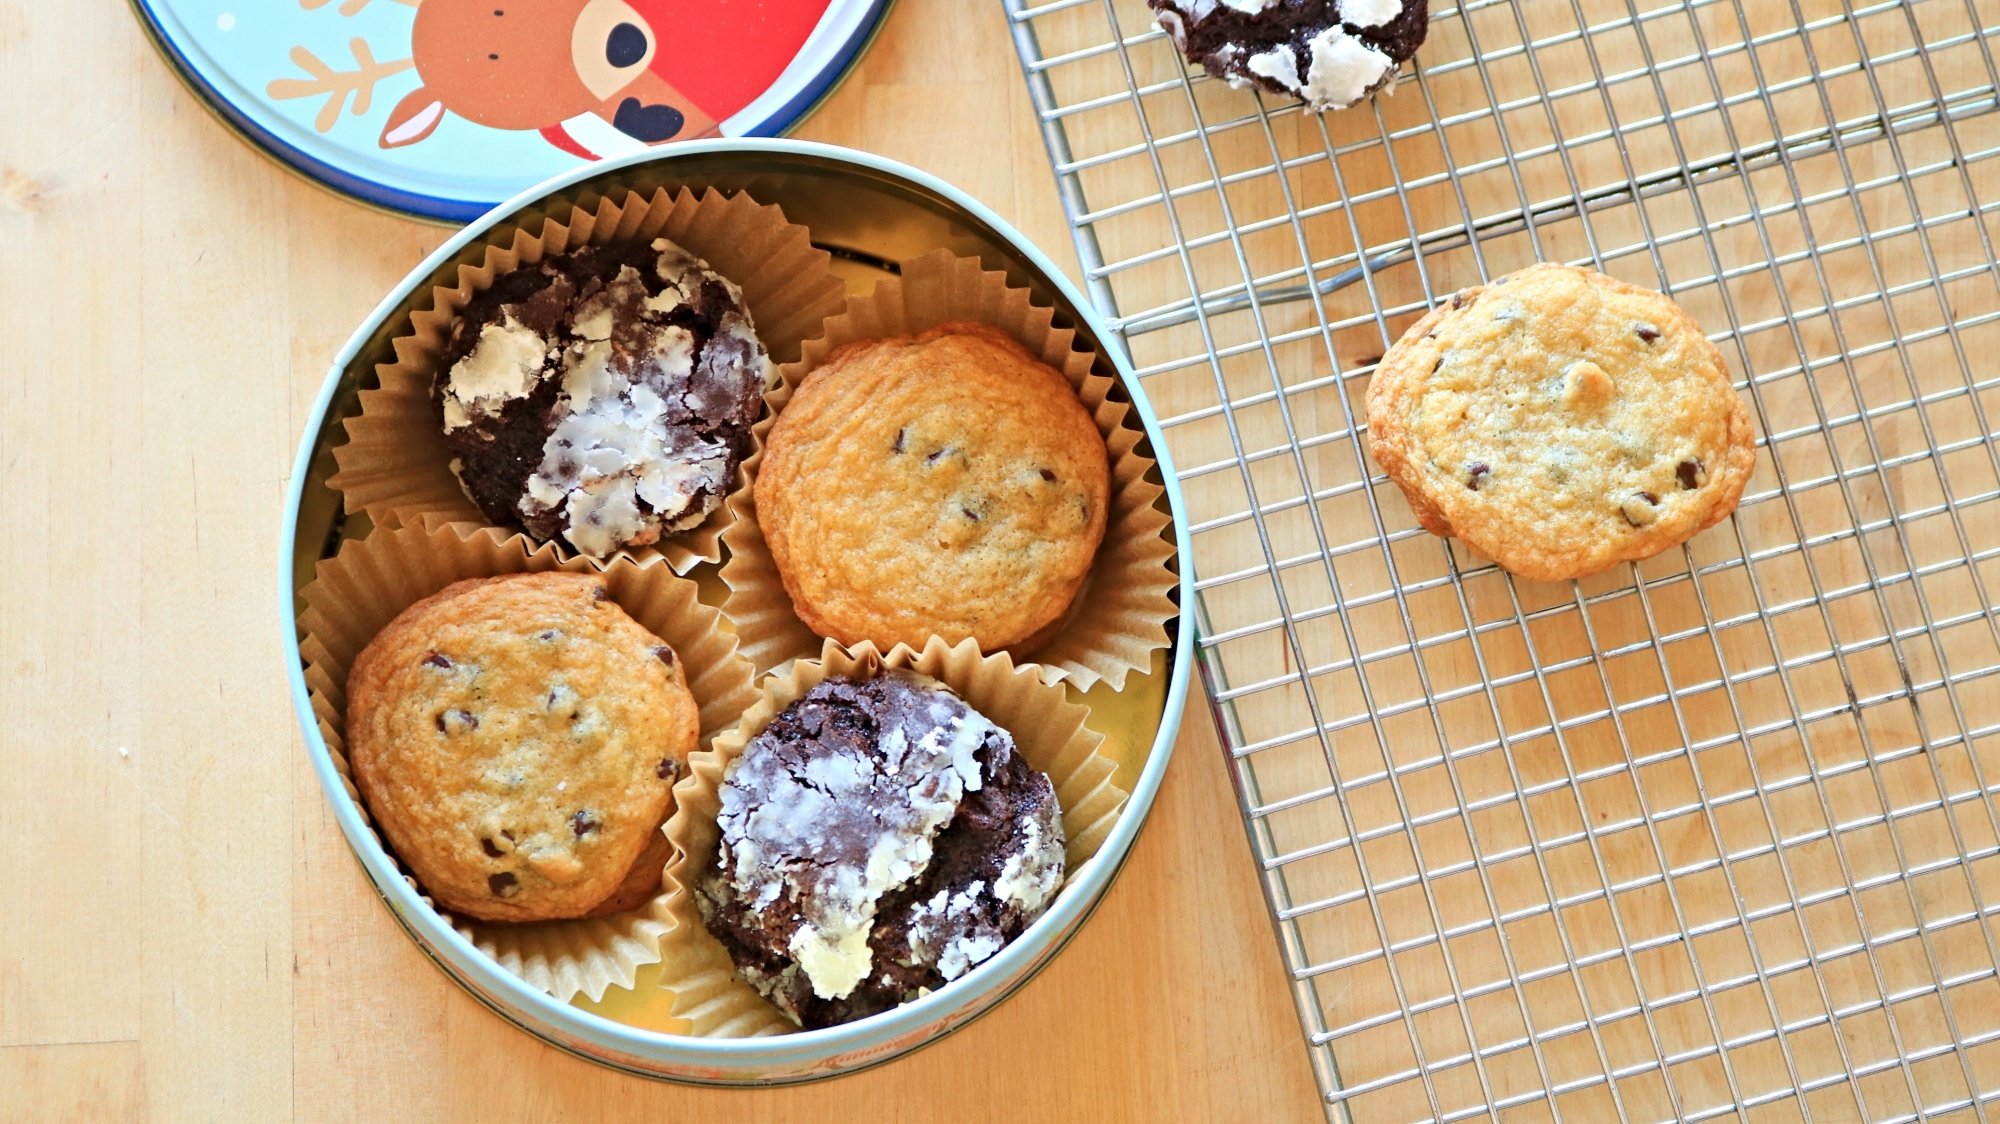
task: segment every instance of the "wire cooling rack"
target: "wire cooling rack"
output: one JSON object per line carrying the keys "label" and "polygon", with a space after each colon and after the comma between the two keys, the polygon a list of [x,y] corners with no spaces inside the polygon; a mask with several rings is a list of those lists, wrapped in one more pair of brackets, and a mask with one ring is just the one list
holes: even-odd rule
{"label": "wire cooling rack", "polygon": [[[2000,5],[1987,0],[1488,1],[1434,9],[1431,36],[1394,96],[1325,116],[1189,73],[1140,0],[1003,0],[1093,298],[1120,330],[1177,458],[1192,520],[1201,657],[1317,1077],[1333,1119],[1984,1119],[2000,1100],[2000,613],[2000,266]],[[1670,293],[1715,334],[1757,419],[1758,469],[1737,516],[1678,551],[1575,584],[1527,584],[1424,532],[1364,451],[1362,399],[1374,361],[1437,296],[1538,260],[1576,261]]]}

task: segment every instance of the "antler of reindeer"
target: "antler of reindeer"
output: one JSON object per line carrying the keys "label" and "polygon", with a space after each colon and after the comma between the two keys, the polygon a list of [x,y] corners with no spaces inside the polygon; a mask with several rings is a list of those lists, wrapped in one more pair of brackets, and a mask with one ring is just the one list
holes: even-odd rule
{"label": "antler of reindeer", "polygon": [[[267,92],[273,99],[294,99],[325,95],[325,100],[314,122],[317,132],[327,133],[337,121],[343,107],[352,98],[352,113],[357,116],[367,113],[372,103],[373,88],[378,82],[413,66],[413,59],[406,58],[377,62],[364,39],[356,37],[349,44],[356,66],[352,71],[337,71],[303,46],[295,46],[290,53],[291,60],[310,77],[275,79],[268,84]],[[370,0],[358,0],[358,4],[365,5]],[[314,0],[300,0],[310,6]],[[412,6],[411,0],[397,0]]]}
{"label": "antler of reindeer", "polygon": [[[343,17],[355,16],[367,7],[372,0],[342,0],[338,10]],[[332,0],[300,0],[301,7],[307,11],[317,10],[327,5]],[[414,8],[419,6],[421,0],[393,0],[404,6]]]}

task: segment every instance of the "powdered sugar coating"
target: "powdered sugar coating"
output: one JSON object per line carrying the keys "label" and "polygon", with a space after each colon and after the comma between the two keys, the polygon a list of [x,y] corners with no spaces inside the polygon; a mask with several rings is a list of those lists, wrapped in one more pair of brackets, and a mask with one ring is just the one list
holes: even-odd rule
{"label": "powdered sugar coating", "polygon": [[896,679],[908,704],[896,724],[883,726],[873,746],[859,740],[822,740],[819,754],[801,758],[782,752],[773,739],[752,746],[731,765],[721,792],[720,823],[731,890],[760,909],[787,897],[800,916],[787,946],[818,996],[831,999],[847,996],[873,967],[867,940],[879,902],[886,893],[911,881],[929,863],[934,835],[951,819],[966,791],[979,789],[983,779],[973,753],[1005,738],[999,729],[938,686]]}
{"label": "powdered sugar coating", "polygon": [[956,979],[1004,946],[1005,941],[996,927],[987,922],[979,909],[979,898],[986,888],[985,882],[976,881],[961,890],[940,889],[933,896],[914,907],[907,942],[912,959],[927,959],[935,963],[940,974],[947,980]]}
{"label": "powdered sugar coating", "polygon": [[1346,24],[1360,28],[1379,27],[1402,15],[1406,0],[1339,0],[1339,11],[1341,18]]}
{"label": "powdered sugar coating", "polygon": [[825,1025],[886,1008],[956,978],[994,954],[1044,910],[1062,881],[1064,840],[1051,784],[1019,759],[1010,736],[936,682],[906,673],[889,673],[872,680],[829,679],[788,708],[729,765],[720,794],[721,841],[716,870],[699,885],[697,897],[710,929],[728,945],[744,977],[802,1025]]}
{"label": "powdered sugar coating", "polygon": [[1312,104],[1350,105],[1387,82],[1393,75],[1395,64],[1385,55],[1339,28],[1329,28],[1309,41],[1310,65],[1300,93]]}
{"label": "powdered sugar coating", "polygon": [[1393,83],[1398,64],[1412,56],[1425,37],[1428,21],[1427,0],[1148,0],[1159,22],[1189,60],[1236,87],[1254,86],[1274,93],[1295,96],[1320,111],[1344,108]]}
{"label": "powdered sugar coating", "polygon": [[496,522],[518,522],[539,539],[561,538],[582,553],[600,557],[699,525],[726,497],[758,410],[768,362],[737,287],[677,245],[661,238],[647,246],[593,247],[501,275],[454,329],[454,361],[439,382],[437,395],[456,474],[473,500]]}
{"label": "powdered sugar coating", "polygon": [[507,402],[528,397],[550,357],[548,342],[511,316],[504,316],[501,322],[483,325],[474,349],[451,368],[442,399],[446,432],[468,425],[473,416],[498,413]]}

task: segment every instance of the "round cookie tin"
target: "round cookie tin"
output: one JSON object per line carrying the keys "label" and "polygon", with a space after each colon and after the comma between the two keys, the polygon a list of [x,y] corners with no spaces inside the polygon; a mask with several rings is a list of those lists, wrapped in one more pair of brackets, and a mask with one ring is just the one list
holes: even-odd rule
{"label": "round cookie tin", "polygon": [[775,136],[792,128],[837,86],[879,29],[890,0],[552,0],[130,0],[142,26],[187,85],[225,122],[252,144],[306,177],[367,203],[422,218],[463,223],[538,182],[584,163],[711,137]]}
{"label": "round cookie tin", "polygon": [[525,983],[471,944],[419,898],[367,826],[362,811],[349,796],[312,713],[298,643],[297,598],[320,560],[338,550],[343,528],[340,498],[325,486],[343,420],[358,410],[357,395],[422,293],[495,227],[527,223],[588,193],[666,188],[746,190],[809,229],[853,290],[864,290],[900,262],[942,247],[1004,270],[1108,357],[1158,460],[1178,554],[1178,603],[1191,604],[1190,552],[1181,493],[1156,417],[1123,352],[1088,302],[1050,260],[1000,217],[955,187],[915,169],[863,153],[804,141],[701,140],[577,167],[516,197],[449,239],[384,298],[336,356],[310,417],[295,462],[281,538],[280,594],[290,689],[311,763],[346,839],[395,919],[445,972],[500,1015],[554,1045],[610,1067],[646,1076],[725,1086],[791,1083],[863,1069],[916,1049],[989,1010],[1047,963],[1088,918],[1120,868],[1152,805],[1167,766],[1190,687],[1192,626],[1181,619],[1150,675],[1133,677],[1121,693],[1101,685],[1082,698],[1092,709],[1091,725],[1120,747],[1120,776],[1130,789],[1129,803],[1095,858],[1075,874],[1046,914],[998,954],[941,990],[889,1012],[833,1028],[751,1039],[718,1039],[669,1034],[606,1016],[617,1004],[564,1004]]}

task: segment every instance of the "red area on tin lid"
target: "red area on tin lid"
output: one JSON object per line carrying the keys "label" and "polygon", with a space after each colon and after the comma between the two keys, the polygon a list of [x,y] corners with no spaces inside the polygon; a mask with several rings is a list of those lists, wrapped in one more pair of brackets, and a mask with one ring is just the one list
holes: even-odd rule
{"label": "red area on tin lid", "polygon": [[646,19],[659,38],[659,48],[651,64],[653,70],[715,120],[725,120],[772,87],[803,46],[829,7],[829,0],[628,0]]}

